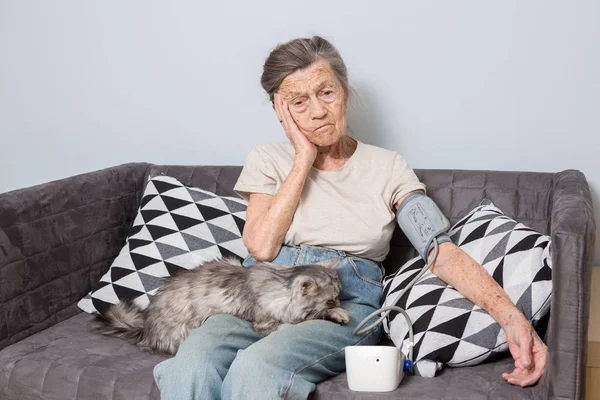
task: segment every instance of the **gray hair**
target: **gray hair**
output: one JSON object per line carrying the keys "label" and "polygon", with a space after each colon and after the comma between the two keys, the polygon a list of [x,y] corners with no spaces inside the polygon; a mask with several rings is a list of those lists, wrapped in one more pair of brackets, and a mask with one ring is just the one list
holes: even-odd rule
{"label": "gray hair", "polygon": [[351,90],[348,81],[348,76],[345,64],[341,56],[337,50],[330,42],[323,38],[318,36],[314,36],[311,38],[297,38],[286,43],[280,44],[269,54],[264,64],[261,79],[261,84],[263,88],[268,94],[271,102],[274,102],[274,95],[279,88],[283,80],[289,75],[297,71],[308,67],[319,60],[324,60],[328,62],[343,87],[347,101]]}

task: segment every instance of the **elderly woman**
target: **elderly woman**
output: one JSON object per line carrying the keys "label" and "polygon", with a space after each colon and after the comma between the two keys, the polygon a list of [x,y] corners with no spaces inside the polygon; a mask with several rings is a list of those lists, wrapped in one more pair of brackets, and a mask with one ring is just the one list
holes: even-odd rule
{"label": "elderly woman", "polygon": [[[357,344],[372,345],[380,341],[381,325],[361,336],[354,335],[354,329],[361,320],[380,307],[382,292],[382,262],[388,253],[397,210],[408,195],[425,189],[405,160],[397,153],[363,143],[347,135],[346,114],[350,91],[345,64],[336,49],[322,37],[292,40],[275,48],[266,60],[261,81],[272,102],[276,114],[289,140],[285,142],[259,145],[250,153],[234,190],[249,201],[243,239],[251,255],[243,263],[249,267],[257,260],[289,265],[299,265],[339,257],[338,271],[344,288],[340,296],[342,307],[349,312],[352,321],[346,326],[327,321],[315,320],[293,325],[285,325],[266,337],[254,332],[248,322],[229,315],[212,316],[198,329],[193,330],[175,357],[157,365],[154,372],[163,399],[306,399],[317,383],[344,371],[344,347]],[[503,290],[479,264],[451,242],[447,241],[439,245],[439,254],[431,268],[432,272],[490,314],[505,330],[510,350],[515,360],[515,370],[502,376],[510,383],[523,386],[535,384],[544,372],[547,348],[524,316],[514,305]]]}

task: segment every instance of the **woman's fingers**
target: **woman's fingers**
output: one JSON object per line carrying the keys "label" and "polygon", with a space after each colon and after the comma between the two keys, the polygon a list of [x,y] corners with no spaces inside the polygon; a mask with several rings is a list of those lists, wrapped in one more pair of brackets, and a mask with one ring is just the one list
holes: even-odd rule
{"label": "woman's fingers", "polygon": [[289,110],[288,104],[283,101],[283,98],[281,98],[282,100],[281,106],[282,108],[284,119],[289,125],[294,124],[295,126],[295,122],[292,117]]}
{"label": "woman's fingers", "polygon": [[531,364],[529,368],[524,368],[521,363],[521,359],[516,360],[514,364],[516,369],[511,373],[503,373],[502,376],[508,383],[524,387],[532,385],[539,381],[539,380],[545,371],[545,367],[547,359],[547,346],[536,336],[534,339],[534,344],[532,350],[533,354]]}
{"label": "woman's fingers", "polygon": [[507,382],[511,384],[516,385],[523,387],[530,386],[534,384],[539,381],[545,370],[545,363],[536,363],[535,369],[529,370],[521,368],[517,368],[511,373],[503,373],[502,376]]}
{"label": "woman's fingers", "polygon": [[525,377],[531,372],[520,367],[516,367],[511,373],[503,373],[502,376],[507,382],[514,385],[518,385],[520,386]]}
{"label": "woman's fingers", "polygon": [[278,118],[281,123],[283,118],[283,113],[281,103],[281,96],[279,93],[275,93],[274,96],[274,106],[277,117]]}
{"label": "woman's fingers", "polygon": [[310,142],[307,138],[301,131],[292,116],[287,103],[283,99],[279,93],[275,93],[274,98],[274,104],[277,115],[284,129],[286,135],[292,144],[297,155],[301,154],[304,158],[306,162],[312,164],[316,158],[317,152],[316,146]]}
{"label": "woman's fingers", "polygon": [[279,93],[275,93],[275,105],[277,116],[285,131],[288,138],[292,139],[290,135],[294,135],[296,132],[293,130],[299,131],[293,120],[285,102],[282,97]]}
{"label": "woman's fingers", "polygon": [[278,115],[281,117],[280,120],[286,129],[288,135],[293,134],[293,135],[297,134],[301,134],[299,129],[290,113],[288,105],[283,99],[283,97],[279,95],[280,101],[280,109],[281,113]]}
{"label": "woman's fingers", "polygon": [[280,94],[276,93],[277,105],[277,114],[283,126],[287,136],[294,142],[298,135],[302,135],[292,116],[290,112],[287,104],[283,98]]}

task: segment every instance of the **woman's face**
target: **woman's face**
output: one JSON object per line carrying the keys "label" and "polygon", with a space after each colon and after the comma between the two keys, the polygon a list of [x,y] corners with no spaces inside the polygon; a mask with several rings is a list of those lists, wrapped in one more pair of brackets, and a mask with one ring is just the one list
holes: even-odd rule
{"label": "woman's face", "polygon": [[346,119],[347,99],[341,84],[327,61],[319,60],[307,68],[295,72],[287,76],[280,85],[279,92],[289,106],[290,113],[299,128],[309,141],[318,146],[329,146],[338,142],[346,134]]}

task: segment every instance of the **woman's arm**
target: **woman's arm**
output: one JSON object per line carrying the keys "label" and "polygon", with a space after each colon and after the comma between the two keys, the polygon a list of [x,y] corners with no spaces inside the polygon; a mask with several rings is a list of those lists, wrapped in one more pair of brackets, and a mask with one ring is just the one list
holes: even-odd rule
{"label": "woman's arm", "polygon": [[286,233],[290,226],[302,192],[308,174],[317,156],[317,149],[298,128],[289,111],[288,106],[283,100],[279,93],[275,93],[274,100],[274,108],[288,138],[294,147],[295,153],[293,167],[283,183],[275,195],[252,193],[249,198],[249,203],[243,235],[243,241],[248,250],[257,261],[269,261],[277,256]]}
{"label": "woman's arm", "polygon": [[[439,253],[435,262],[431,267],[431,272],[456,289],[469,300],[489,313],[500,325],[504,329],[512,322],[526,320],[523,314],[518,310],[505,291],[481,265],[461,249],[452,243],[442,243],[439,247]],[[430,253],[429,262],[434,254]]]}
{"label": "woman's arm", "polygon": [[[486,311],[504,328],[508,323],[516,318],[525,318],[512,302],[504,290],[485,269],[461,249],[452,243],[442,243],[439,247],[438,255],[435,262],[430,269],[432,273],[456,289],[469,300]],[[396,210],[398,210],[401,203],[410,193],[409,193],[396,202]],[[431,261],[433,250],[429,253],[429,261]],[[416,192],[425,193],[420,190]]]}
{"label": "woman's arm", "polygon": [[312,165],[297,158],[291,171],[275,195],[256,193],[250,194],[249,202],[243,234],[243,241],[248,250],[257,261],[271,261],[278,253],[286,233],[290,226],[308,173]]}
{"label": "woman's arm", "polygon": [[[515,360],[515,370],[510,374],[503,374],[503,378],[510,383],[522,386],[528,386],[538,381],[544,371],[547,354],[547,348],[533,329],[530,323],[510,299],[505,291],[481,265],[461,249],[452,243],[441,243],[439,247],[438,256],[430,269],[432,273],[451,286],[472,302],[490,314],[505,331],[510,350]],[[407,195],[400,199],[396,204],[396,210]],[[433,254],[433,249],[429,255],[429,262]]]}
{"label": "woman's arm", "polygon": [[442,243],[439,247],[439,254],[434,264],[431,268],[432,273],[453,287],[475,304],[489,313],[499,324],[505,332],[509,349],[515,361],[515,369],[511,374],[505,373],[501,376],[509,383],[523,387],[535,384],[540,378],[545,370],[548,349],[523,314],[514,304],[503,289],[484,268],[465,252],[452,243]]}

